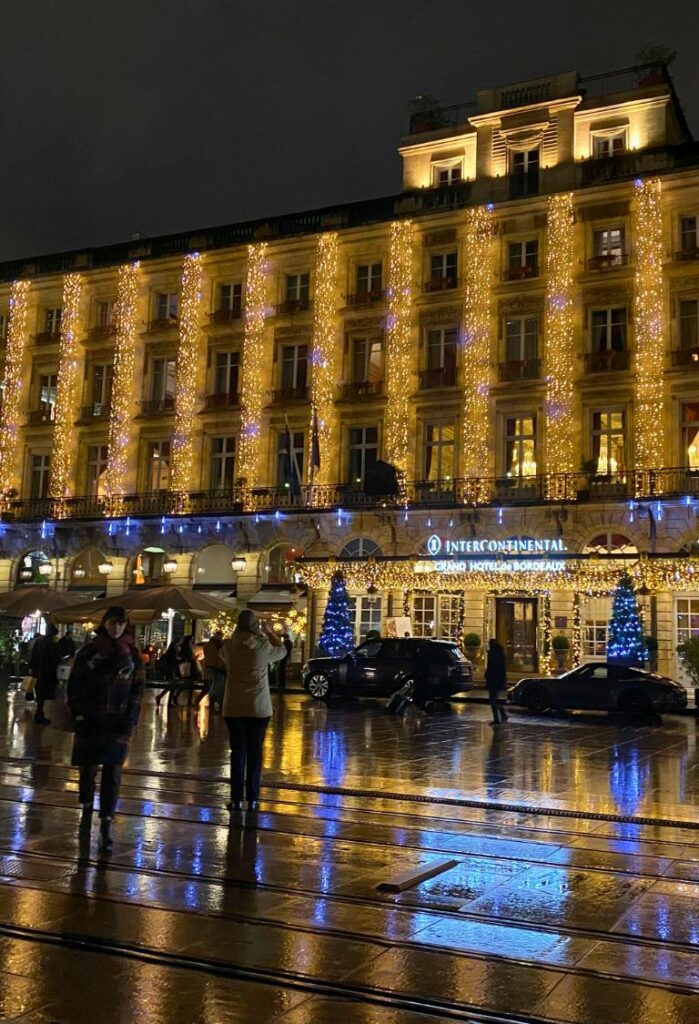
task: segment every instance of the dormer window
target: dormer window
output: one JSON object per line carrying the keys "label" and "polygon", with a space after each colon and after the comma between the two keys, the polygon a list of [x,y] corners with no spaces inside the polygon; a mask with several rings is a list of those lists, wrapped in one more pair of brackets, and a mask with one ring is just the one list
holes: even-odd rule
{"label": "dormer window", "polygon": [[627,149],[627,129],[624,127],[605,131],[594,131],[591,133],[592,139],[592,156],[597,159],[608,158],[619,154],[623,152]]}
{"label": "dormer window", "polygon": [[510,198],[517,198],[537,194],[539,187],[539,174],[540,154],[539,147],[529,149],[512,151],[510,155]]}
{"label": "dormer window", "polygon": [[433,185],[442,187],[451,185],[463,179],[463,163],[461,159],[433,163],[432,167],[433,179]]}

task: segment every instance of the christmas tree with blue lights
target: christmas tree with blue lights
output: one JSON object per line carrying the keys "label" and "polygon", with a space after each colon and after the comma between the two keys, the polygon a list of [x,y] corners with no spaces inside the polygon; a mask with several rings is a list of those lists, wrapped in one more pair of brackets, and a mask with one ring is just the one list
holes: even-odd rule
{"label": "christmas tree with blue lights", "polygon": [[634,667],[642,667],[649,657],[644,638],[644,633],[632,580],[628,575],[623,575],[619,581],[614,596],[612,614],[609,625],[609,633],[607,647],[607,657],[609,662]]}
{"label": "christmas tree with blue lights", "polygon": [[329,597],[324,616],[322,630],[319,640],[319,646],[324,653],[332,657],[341,657],[354,648],[355,644],[353,630],[349,610],[349,603],[343,574],[339,570],[332,575]]}

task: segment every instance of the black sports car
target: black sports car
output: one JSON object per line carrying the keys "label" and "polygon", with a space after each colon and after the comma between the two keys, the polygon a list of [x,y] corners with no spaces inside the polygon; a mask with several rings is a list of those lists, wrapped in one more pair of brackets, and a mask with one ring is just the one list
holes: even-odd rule
{"label": "black sports car", "polygon": [[338,658],[324,657],[312,658],[302,668],[303,685],[313,698],[324,699],[334,694],[373,697],[389,697],[407,684],[413,683],[412,694],[416,702],[443,699],[471,688],[473,675],[471,663],[455,643],[441,640],[409,638],[381,638],[364,642],[347,655]]}
{"label": "black sports car", "polygon": [[606,662],[595,662],[586,664],[556,677],[523,678],[508,690],[508,701],[539,713],[551,709],[604,710],[640,715],[684,709],[687,704],[687,693],[684,687],[671,679],[643,670]]}

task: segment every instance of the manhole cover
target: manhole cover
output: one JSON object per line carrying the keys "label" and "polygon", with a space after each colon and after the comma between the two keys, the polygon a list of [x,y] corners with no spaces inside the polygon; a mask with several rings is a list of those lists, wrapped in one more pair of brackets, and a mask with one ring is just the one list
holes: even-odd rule
{"label": "manhole cover", "polygon": [[70,875],[71,871],[69,866],[57,865],[36,860],[26,860],[15,857],[6,857],[0,857],[0,875],[7,877],[21,879],[21,878],[50,881],[64,878]]}

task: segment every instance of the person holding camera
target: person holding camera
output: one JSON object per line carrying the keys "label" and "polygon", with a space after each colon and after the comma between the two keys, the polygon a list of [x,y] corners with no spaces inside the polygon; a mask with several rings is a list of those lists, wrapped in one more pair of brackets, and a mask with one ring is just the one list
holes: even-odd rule
{"label": "person holding camera", "polygon": [[226,670],[226,680],[222,712],[229,732],[230,742],[231,798],[228,808],[233,811],[242,811],[245,796],[248,810],[254,812],[258,810],[263,745],[266,730],[272,714],[272,707],[268,676],[269,665],[283,660],[286,653],[284,643],[268,623],[260,620],[253,610],[244,610],[240,613],[234,635],[222,644],[218,655]]}

